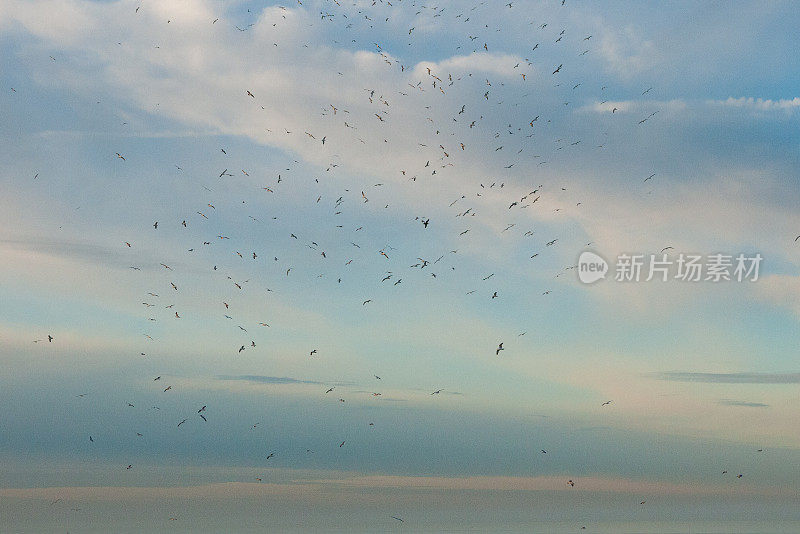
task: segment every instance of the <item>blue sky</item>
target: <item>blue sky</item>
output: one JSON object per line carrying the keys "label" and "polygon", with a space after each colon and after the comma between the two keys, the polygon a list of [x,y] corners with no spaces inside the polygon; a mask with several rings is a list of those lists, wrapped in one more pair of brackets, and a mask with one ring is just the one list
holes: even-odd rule
{"label": "blue sky", "polygon": [[[244,503],[267,482],[278,509],[288,494],[313,504],[345,487],[359,494],[336,525],[361,525],[374,511],[364,487],[413,511],[418,532],[446,527],[447,516],[424,517],[418,481],[435,480],[442,499],[462,511],[468,492],[488,492],[510,510],[519,510],[519,492],[569,502],[565,480],[577,480],[578,508],[617,510],[619,494],[645,509],[615,516],[635,530],[664,521],[713,521],[718,515],[688,514],[680,499],[693,495],[731,511],[744,502],[794,529],[797,516],[766,513],[798,497],[797,347],[800,340],[799,144],[800,70],[792,36],[799,18],[791,3],[605,2],[375,2],[312,1],[282,6],[255,2],[50,0],[0,3],[0,15],[0,303],[0,399],[6,407],[0,438],[0,493],[26,511],[31,501],[83,499],[80,509],[109,510],[124,500],[148,510],[148,495],[171,495],[184,504],[158,514],[187,516],[200,490]],[[580,283],[573,265],[587,248],[611,260],[621,253],[655,254],[667,246],[671,254],[760,253],[764,259],[756,282]],[[58,524],[60,501],[53,510],[3,527]],[[514,529],[537,521],[587,521],[522,514]],[[83,518],[76,530],[103,529],[100,520]],[[122,514],[116,528],[137,530],[135,521]],[[318,524],[295,511],[297,529]],[[103,500],[91,488],[116,488]],[[174,528],[159,519],[145,529]],[[599,515],[594,528],[615,528]],[[134,485],[153,493],[125,494]]]}

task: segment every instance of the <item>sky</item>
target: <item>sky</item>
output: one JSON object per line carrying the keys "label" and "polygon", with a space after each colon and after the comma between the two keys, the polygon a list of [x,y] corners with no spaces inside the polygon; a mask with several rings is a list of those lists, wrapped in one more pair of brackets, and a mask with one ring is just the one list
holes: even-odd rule
{"label": "sky", "polygon": [[[800,451],[797,348],[800,344],[800,62],[793,37],[800,17],[790,2],[587,2],[572,0],[455,2],[312,0],[292,3],[197,0],[0,0],[0,404],[0,530],[12,532],[311,531],[597,531],[795,532],[799,529]],[[681,255],[761,257],[757,279],[688,281],[673,277]],[[671,264],[668,280],[617,281],[620,255],[653,255]],[[582,283],[579,257],[588,250],[609,264],[605,279]]]}

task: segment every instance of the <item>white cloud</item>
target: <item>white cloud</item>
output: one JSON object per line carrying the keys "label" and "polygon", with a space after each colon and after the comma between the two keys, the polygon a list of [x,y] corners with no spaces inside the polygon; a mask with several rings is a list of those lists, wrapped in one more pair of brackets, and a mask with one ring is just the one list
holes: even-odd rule
{"label": "white cloud", "polygon": [[660,62],[660,52],[653,41],[645,38],[640,30],[632,26],[628,25],[619,32],[607,27],[604,28],[600,37],[600,54],[606,63],[608,70],[623,79],[628,80],[643,72],[653,68]]}
{"label": "white cloud", "polygon": [[[419,78],[426,77],[428,67],[431,69],[431,74],[437,75],[442,78],[447,78],[448,74],[460,75],[475,72],[498,75],[504,78],[516,77],[521,73],[529,73],[530,69],[521,57],[514,55],[483,52],[476,52],[469,55],[454,56],[438,62],[421,62],[416,65],[413,72]],[[514,68],[518,63],[523,68],[518,71]],[[444,80],[446,85],[448,80]]]}
{"label": "white cloud", "polygon": [[729,97],[728,99],[722,100],[710,100],[709,103],[713,105],[762,111],[768,111],[783,110],[788,112],[800,108],[800,97],[795,97],[792,99],[782,99],[776,100],[748,97],[741,97],[737,98]]}
{"label": "white cloud", "polygon": [[610,101],[596,102],[588,106],[584,106],[581,110],[590,110],[599,113],[628,113],[633,112],[642,113],[654,110],[682,111],[687,109],[688,105],[684,100],[677,99],[666,101],[640,100]]}

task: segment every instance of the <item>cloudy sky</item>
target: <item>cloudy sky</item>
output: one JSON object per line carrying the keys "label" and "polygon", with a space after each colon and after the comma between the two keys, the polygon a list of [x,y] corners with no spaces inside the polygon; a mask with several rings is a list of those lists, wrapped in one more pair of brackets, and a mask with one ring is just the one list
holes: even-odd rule
{"label": "cloudy sky", "polygon": [[[361,530],[470,528],[621,531],[674,529],[796,531],[798,527],[800,284],[800,57],[794,51],[799,14],[789,2],[566,2],[318,0],[285,3],[197,0],[0,0],[0,403],[0,530],[144,531],[208,529]],[[615,281],[614,265],[619,254],[662,255],[674,264],[680,255],[762,255],[756,281]],[[606,279],[589,286],[578,281],[577,257],[589,249],[612,264]]]}

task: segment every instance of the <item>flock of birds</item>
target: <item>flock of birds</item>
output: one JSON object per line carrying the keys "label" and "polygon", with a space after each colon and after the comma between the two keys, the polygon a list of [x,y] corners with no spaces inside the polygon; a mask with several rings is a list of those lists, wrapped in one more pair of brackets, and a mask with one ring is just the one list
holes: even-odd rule
{"label": "flock of birds", "polygon": [[[516,216],[518,222],[507,224],[501,233],[518,232],[520,237],[535,243],[530,260],[559,245],[559,236],[547,236],[540,240],[531,227],[520,228],[527,216],[552,189],[566,191],[561,186],[533,185],[522,194],[510,193],[503,178],[491,178],[468,193],[459,193],[433,215],[417,215],[413,220],[419,241],[447,215],[465,224],[452,235],[453,246],[434,257],[405,256],[389,244],[371,249],[360,237],[366,233],[364,226],[348,228],[338,222],[343,211],[357,216],[361,206],[376,202],[388,208],[387,200],[381,193],[382,183],[360,190],[342,190],[337,198],[326,198],[321,188],[314,203],[325,207],[330,226],[339,232],[341,243],[328,243],[290,233],[284,242],[295,243],[299,255],[293,263],[266,251],[244,247],[245,243],[213,227],[226,179],[257,180],[224,146],[219,150],[220,166],[213,176],[220,183],[219,191],[203,185],[210,200],[195,207],[191,216],[176,213],[170,220],[152,220],[152,233],[169,228],[201,227],[206,239],[188,244],[186,253],[195,255],[206,247],[223,247],[230,257],[267,266],[282,277],[311,276],[306,268],[299,272],[295,264],[320,265],[322,273],[315,276],[340,285],[353,261],[374,267],[376,286],[419,283],[422,276],[433,282],[444,276],[456,276],[459,243],[468,238],[481,201],[489,195],[504,202],[508,213]],[[518,124],[494,125],[487,118],[505,104],[494,95],[506,82],[479,79],[471,73],[454,75],[428,66],[419,80],[388,92],[366,87],[359,102],[331,103],[319,112],[330,128],[323,136],[311,127],[301,132],[271,123],[267,130],[274,135],[300,136],[324,149],[340,136],[360,142],[367,148],[386,139],[361,138],[358,132],[362,125],[347,108],[354,105],[372,108],[371,120],[391,125],[393,99],[408,97],[411,91],[428,99],[429,105],[418,111],[426,115],[430,106],[452,110],[447,123],[430,122],[419,130],[417,166],[394,170],[410,189],[427,180],[433,180],[457,167],[461,155],[468,150],[466,139],[483,138],[482,145],[512,154],[508,164],[496,170],[499,177],[514,166],[536,168],[585,141],[581,139],[557,139],[549,149],[541,146],[535,136],[559,117],[560,111],[543,109],[533,116],[518,118]],[[571,36],[565,28],[554,28],[545,20],[531,22],[529,57],[513,66],[511,74],[523,83],[530,83],[532,71],[547,71],[549,78],[542,82],[571,94],[592,81],[576,79],[579,60],[592,52],[593,35]],[[273,292],[272,287],[256,288],[249,278],[242,279],[221,265],[210,263],[206,268],[228,287],[229,294],[218,303],[223,328],[235,330],[242,339],[230,348],[233,356],[259,348],[254,330],[272,328],[270,319],[251,324],[239,324],[235,318],[238,296],[250,292]],[[193,282],[191,272],[181,272],[170,259],[159,263],[164,282],[142,275],[144,284],[151,285],[143,293],[144,320],[151,322],[185,319],[187,312],[171,301]],[[414,11],[419,26],[447,18],[482,33],[484,38],[470,34],[459,49],[465,53],[490,51],[491,36],[502,29],[469,21],[490,9],[515,10],[515,3],[481,2],[460,12],[397,0],[396,5]],[[330,10],[319,13],[323,24],[337,24],[344,35],[355,26],[380,31],[394,7],[389,1],[375,0],[368,6],[345,9],[338,0],[332,0]],[[502,297],[502,291],[485,285],[494,282],[495,272],[474,280],[464,280],[466,294],[493,301]],[[257,186],[265,196],[288,194],[293,170],[292,164]],[[553,65],[541,65],[535,53],[546,42],[561,49],[563,60]],[[473,92],[486,106],[482,109],[471,109],[469,104],[450,100],[448,93],[455,87]],[[212,408],[205,404],[175,422],[178,428],[192,421],[207,423]],[[373,47],[391,70],[406,73],[410,68],[375,43]],[[240,87],[239,98],[254,105],[254,113],[265,105],[255,88]],[[151,379],[163,394],[180,395],[179,389],[158,375]],[[359,295],[352,299],[359,308],[374,305],[377,295]],[[631,128],[643,128],[659,111],[631,120]],[[137,241],[132,237],[120,245],[136,258]],[[108,155],[123,165],[129,164],[130,154],[116,152]],[[508,340],[495,340],[494,357],[507,350]],[[322,349],[308,346],[307,358],[321,357]],[[230,25],[237,31],[247,32],[255,23]],[[610,120],[625,120],[616,107],[611,110]],[[546,159],[539,152],[527,158],[522,153],[533,148],[549,155]],[[157,342],[149,332],[141,333],[145,344]],[[332,172],[347,162],[333,162],[325,171]],[[336,385],[319,392],[324,396],[334,393]],[[448,390],[441,387],[428,394],[435,397]],[[262,222],[255,214],[242,222]],[[408,28],[409,42],[414,36],[416,25]],[[209,20],[208,25],[219,25],[223,18]],[[564,267],[557,277],[576,267],[572,265]],[[142,271],[143,265],[130,265],[131,270]],[[144,345],[139,355],[146,357],[149,351]],[[576,482],[570,478],[565,485],[575,488]],[[652,181],[657,173],[651,173],[643,182]],[[344,448],[348,440],[340,440],[337,447]],[[593,149],[603,150],[603,144],[594,144]],[[59,340],[48,334],[49,344]],[[398,516],[389,516],[400,523],[405,520]],[[613,400],[607,400],[600,406],[609,407]],[[407,268],[399,264],[410,258]],[[139,16],[139,6],[130,16]],[[95,444],[97,434],[87,439]],[[358,78],[346,82],[358,85]],[[528,331],[520,328],[519,338]],[[382,377],[373,374],[376,384]],[[274,458],[274,450],[264,460]],[[124,469],[135,469],[131,462]]]}

